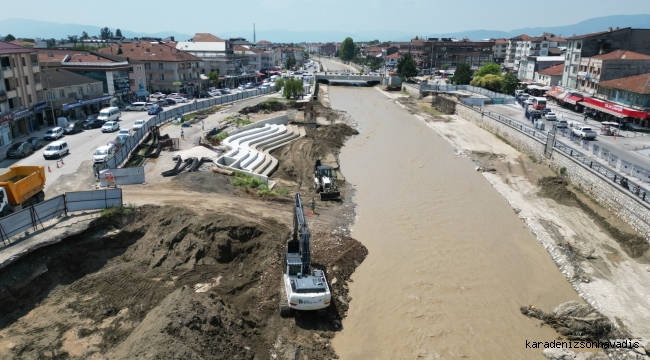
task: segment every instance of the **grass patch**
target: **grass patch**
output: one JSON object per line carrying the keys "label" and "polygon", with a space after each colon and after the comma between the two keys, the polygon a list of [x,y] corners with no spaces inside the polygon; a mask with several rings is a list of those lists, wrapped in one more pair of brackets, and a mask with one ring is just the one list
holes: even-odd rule
{"label": "grass patch", "polygon": [[120,217],[129,215],[133,212],[134,208],[134,206],[130,204],[127,204],[127,205],[119,207],[112,207],[102,210],[100,214],[101,217],[111,218],[114,217]]}
{"label": "grass patch", "polygon": [[427,104],[418,104],[418,105],[422,110],[431,115],[437,116],[438,115],[447,115],[433,108]]}
{"label": "grass patch", "polygon": [[264,101],[259,104],[270,104],[277,103],[279,102],[277,98],[271,98],[269,99]]}
{"label": "grass patch", "polygon": [[251,124],[252,122],[248,120],[242,119],[237,119],[237,122],[238,126],[243,126]]}
{"label": "grass patch", "polygon": [[236,172],[233,179],[231,183],[234,186],[242,187],[246,193],[255,193],[262,197],[269,196],[286,195],[290,192],[286,189],[270,190],[266,184],[265,185],[263,181],[256,178],[240,172]]}
{"label": "grass patch", "polygon": [[508,145],[512,146],[512,145],[508,140],[501,136],[497,134],[495,134],[496,137]]}

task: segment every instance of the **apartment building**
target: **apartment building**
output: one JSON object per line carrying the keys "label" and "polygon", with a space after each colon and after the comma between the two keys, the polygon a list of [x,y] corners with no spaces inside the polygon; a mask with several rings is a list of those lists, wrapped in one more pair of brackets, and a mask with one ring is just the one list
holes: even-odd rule
{"label": "apartment building", "polygon": [[545,69],[559,65],[564,63],[564,58],[561,56],[528,56],[525,60],[521,60],[519,65],[519,69],[517,75],[520,80],[525,81],[532,81],[534,78],[536,73]]}
{"label": "apartment building", "polygon": [[600,82],[609,80],[629,77],[643,74],[650,73],[650,55],[646,55],[624,50],[616,50],[611,52],[604,54],[581,58],[577,76],[577,89],[590,94],[594,94]]}
{"label": "apartment building", "polygon": [[605,81],[601,81],[598,85],[594,98],[585,97],[583,105],[599,112],[601,119],[606,120],[610,119],[614,120],[621,119],[625,122],[629,122],[646,127],[650,125],[650,86],[648,86],[650,79],[650,74],[643,74],[634,76]]}
{"label": "apartment building", "polygon": [[563,71],[564,65],[562,62],[561,64],[544,69],[537,72],[535,74],[533,81],[539,83],[543,84],[546,86],[557,86],[561,80],[561,78]]}
{"label": "apartment building", "polygon": [[518,49],[521,57],[521,49],[523,46],[523,42],[531,38],[527,35],[523,34],[516,37],[509,39],[508,44],[506,48],[506,57],[504,61],[504,67],[511,69],[515,68],[515,62],[517,55]]}
{"label": "apartment building", "polygon": [[606,31],[596,33],[580,35],[567,38],[567,47],[565,56],[564,71],[561,85],[570,88],[576,89],[578,85],[578,73],[582,58],[586,57],[590,57],[611,52],[617,50],[626,50],[646,55],[650,55],[650,29],[634,29],[629,28],[615,29],[610,28]]}
{"label": "apartment building", "polygon": [[31,133],[38,122],[36,113],[40,113],[42,122],[44,108],[40,68],[38,61],[37,51],[33,49],[24,47],[6,42],[0,40],[0,146],[8,145],[15,138]]}
{"label": "apartment building", "polygon": [[504,64],[506,57],[506,52],[509,44],[509,40],[507,39],[491,39],[495,42],[494,49],[494,55],[493,53],[494,62],[500,64]]}
{"label": "apartment building", "polygon": [[97,113],[104,107],[108,105],[112,97],[111,95],[104,94],[102,81],[88,77],[60,68],[41,69],[41,74],[44,80],[43,82],[45,98],[47,104],[54,113],[54,117],[66,116],[72,119],[85,119],[86,115]]}
{"label": "apartment building", "polygon": [[409,50],[413,53],[420,54],[421,58],[421,69],[429,68],[436,69],[440,69],[444,67],[455,68],[462,63],[468,63],[472,69],[477,70],[484,65],[494,61],[494,51],[495,41],[471,41],[466,39],[458,41],[454,41],[450,39],[430,38],[426,41],[420,42],[413,42],[409,49],[404,49],[400,42],[400,51],[404,52]]}
{"label": "apartment building", "polygon": [[[187,52],[177,48],[179,44],[161,42],[138,41],[133,43],[124,44],[98,49],[98,53],[115,54],[120,46],[122,51],[121,57],[136,60],[144,65],[145,79],[145,87],[150,92],[163,91],[193,94],[201,89],[201,59]],[[127,63],[127,72],[131,66]]]}

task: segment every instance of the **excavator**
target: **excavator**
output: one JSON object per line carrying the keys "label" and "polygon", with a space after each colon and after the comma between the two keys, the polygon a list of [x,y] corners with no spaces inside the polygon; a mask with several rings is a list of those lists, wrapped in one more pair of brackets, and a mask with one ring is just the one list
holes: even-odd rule
{"label": "excavator", "polygon": [[335,183],[336,179],[336,171],[329,166],[321,165],[321,160],[316,160],[316,163],[314,167],[314,187],[316,192],[320,194],[321,200],[332,200],[340,198],[340,193],[336,187]]}
{"label": "excavator", "polygon": [[280,316],[288,316],[293,311],[300,311],[317,310],[320,315],[326,315],[332,296],[323,270],[311,270],[310,243],[310,235],[300,195],[296,193],[294,207],[293,226],[291,238],[287,242],[287,251],[284,256],[282,282],[280,292]]}

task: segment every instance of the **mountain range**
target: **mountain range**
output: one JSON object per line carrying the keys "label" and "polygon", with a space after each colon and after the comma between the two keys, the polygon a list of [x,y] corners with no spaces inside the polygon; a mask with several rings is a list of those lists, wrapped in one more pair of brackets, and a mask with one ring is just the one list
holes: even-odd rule
{"label": "mountain range", "polygon": [[[491,38],[509,38],[522,34],[537,36],[546,32],[565,37],[581,34],[605,31],[609,27],[617,27],[650,28],[650,14],[641,14],[637,15],[614,15],[588,19],[572,25],[546,27],[524,28],[507,31],[499,30],[472,30],[443,34],[420,32],[421,33],[387,30],[380,30],[357,32],[352,33],[341,31],[296,31],[277,29],[268,30],[258,29],[256,39],[274,42],[298,43],[303,42],[326,42],[330,41],[339,42],[348,36],[357,41],[367,41],[377,39],[384,41],[408,41],[416,35],[423,37],[468,38],[472,40],[479,40]],[[60,39],[72,35],[80,35],[84,30],[90,35],[99,35],[101,27],[90,25],[66,24],[15,18],[0,20],[0,34],[5,35],[10,33],[16,37],[31,38],[39,37]],[[152,33],[135,32],[127,29],[120,29],[124,37],[155,37],[164,38],[172,35],[178,41],[190,39],[193,35],[171,31]],[[215,29],[206,29],[202,32],[210,32],[222,38],[243,37],[252,40],[252,30],[234,31],[219,31]],[[113,32],[117,29],[109,27]]]}

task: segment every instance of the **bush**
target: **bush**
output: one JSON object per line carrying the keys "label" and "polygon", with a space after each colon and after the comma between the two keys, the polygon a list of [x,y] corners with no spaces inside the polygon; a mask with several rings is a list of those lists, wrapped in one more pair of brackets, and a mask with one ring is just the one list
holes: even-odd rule
{"label": "bush", "polygon": [[103,217],[109,218],[116,217],[120,217],[129,215],[133,212],[134,208],[134,206],[130,204],[127,204],[127,205],[119,207],[116,206],[107,208],[101,211],[100,216]]}

